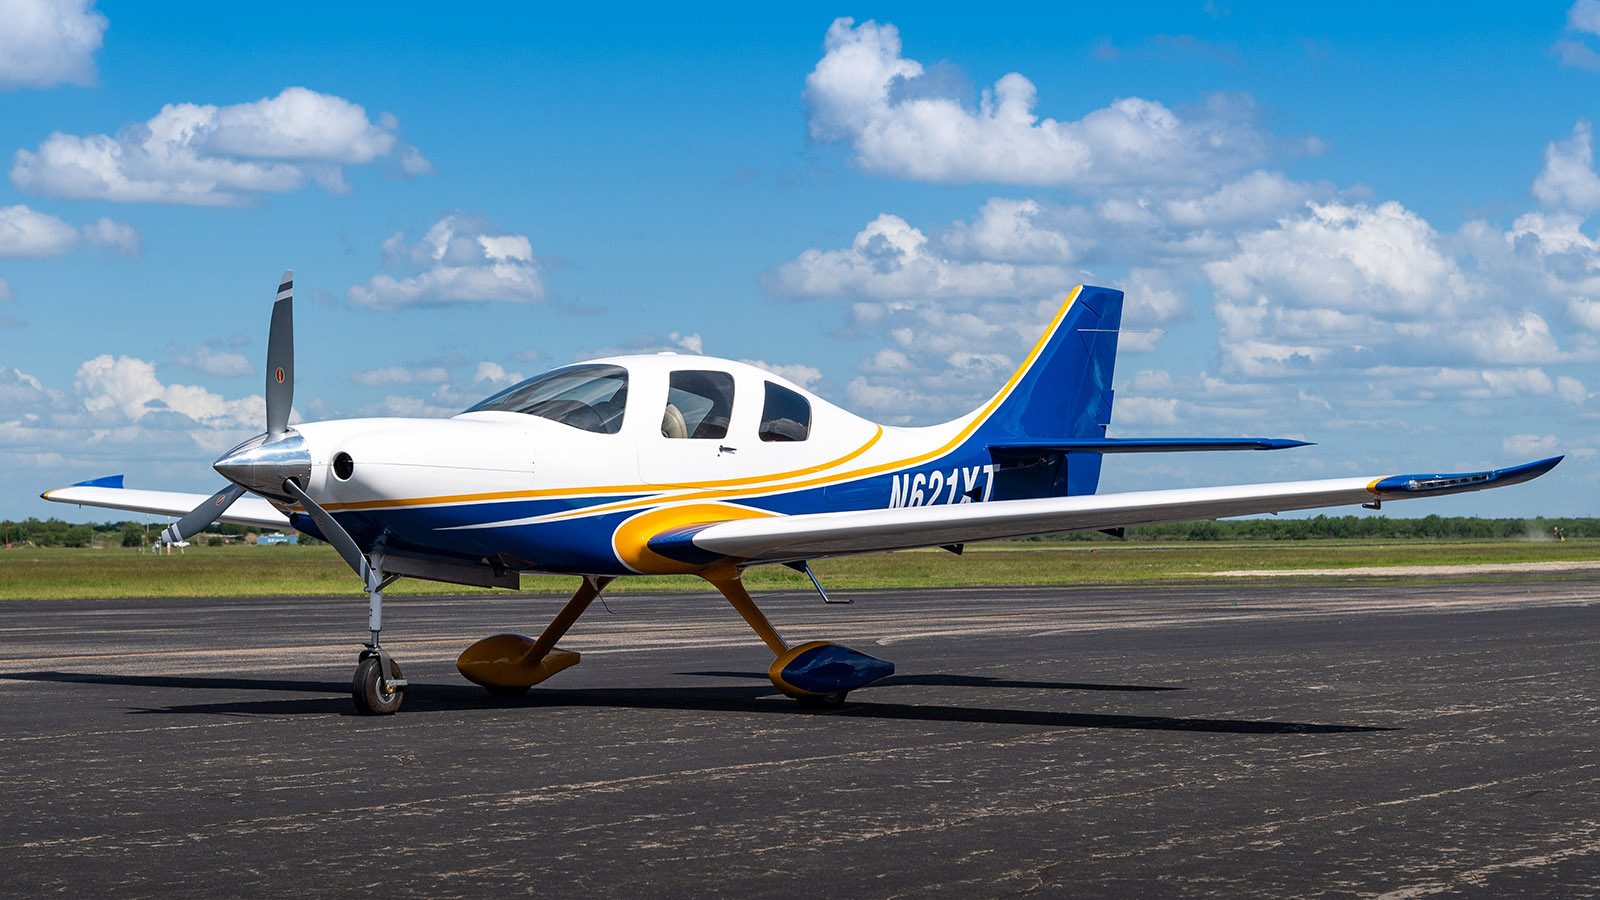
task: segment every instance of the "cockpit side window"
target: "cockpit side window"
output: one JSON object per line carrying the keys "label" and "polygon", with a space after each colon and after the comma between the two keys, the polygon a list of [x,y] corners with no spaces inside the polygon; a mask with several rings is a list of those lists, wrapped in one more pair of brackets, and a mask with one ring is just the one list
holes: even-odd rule
{"label": "cockpit side window", "polygon": [[760,440],[767,442],[805,441],[808,437],[811,419],[811,408],[808,400],[798,393],[771,382],[765,382],[765,400],[759,434]]}
{"label": "cockpit side window", "polygon": [[662,436],[670,438],[719,439],[726,437],[731,414],[734,392],[734,380],[731,374],[718,371],[686,370],[672,372],[670,376],[668,398],[661,425]]}
{"label": "cockpit side window", "polygon": [[628,372],[621,367],[609,365],[584,365],[557,369],[525,381],[494,395],[470,408],[466,412],[493,411],[519,412],[548,419],[593,433],[617,434],[621,427],[625,410],[628,385]]}

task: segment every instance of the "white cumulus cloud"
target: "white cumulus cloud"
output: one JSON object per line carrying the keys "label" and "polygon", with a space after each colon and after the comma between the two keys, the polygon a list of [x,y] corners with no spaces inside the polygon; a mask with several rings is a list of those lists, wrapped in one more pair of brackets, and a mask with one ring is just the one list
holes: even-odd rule
{"label": "white cumulus cloud", "polygon": [[351,372],[350,380],[358,385],[369,386],[383,386],[421,384],[438,384],[447,382],[449,378],[447,370],[442,367],[432,366],[425,367],[393,365],[375,369]]}
{"label": "white cumulus cloud", "polygon": [[142,248],[142,239],[138,230],[131,225],[113,220],[108,217],[103,217],[85,225],[82,230],[86,239],[92,243],[106,248],[124,257],[133,258],[138,256]]}
{"label": "white cumulus cloud", "polygon": [[[803,252],[797,259],[767,272],[762,281],[769,291],[786,296],[896,298],[963,297],[1033,297],[1076,284],[1073,273],[1057,265],[985,261],[960,262],[930,243],[929,236],[897,216],[885,213],[866,225],[854,238],[849,248],[825,251],[812,248]],[[1051,239],[1036,234],[1027,238],[1035,248]],[[959,239],[969,243],[976,239],[968,228]],[[1013,238],[1023,226],[1014,225],[1009,228]],[[1006,240],[991,234],[987,239]]]}
{"label": "white cumulus cloud", "polygon": [[400,231],[384,241],[381,247],[388,265],[421,270],[401,279],[384,273],[373,277],[367,284],[351,286],[346,295],[356,305],[376,309],[389,309],[491,301],[536,302],[545,298],[545,288],[533,255],[531,241],[524,235],[504,233],[485,217],[453,212],[435,223],[421,239],[411,244]]}
{"label": "white cumulus cloud", "polygon": [[1146,397],[1118,397],[1114,404],[1113,413],[1116,421],[1121,424],[1156,425],[1174,424],[1178,422],[1177,410],[1178,402],[1176,398]]}
{"label": "white cumulus cloud", "polygon": [[509,372],[501,365],[492,361],[482,361],[477,364],[472,381],[473,385],[486,384],[496,388],[508,387],[524,380],[522,372]]}
{"label": "white cumulus cloud", "polygon": [[1600,0],[1577,0],[1568,11],[1568,27],[1572,30],[1600,36]]}
{"label": "white cumulus cloud", "polygon": [[1239,236],[1236,251],[1203,267],[1214,289],[1224,357],[1232,370],[1255,376],[1279,376],[1335,366],[1365,366],[1398,354],[1411,357],[1462,358],[1505,364],[1544,360],[1559,354],[1546,322],[1534,312],[1514,312],[1485,302],[1485,284],[1465,273],[1427,221],[1394,201],[1372,206],[1342,203],[1308,204],[1305,214],[1280,220],[1277,226]]}
{"label": "white cumulus cloud", "polygon": [[1068,233],[1060,227],[1046,221],[1046,211],[1036,199],[1012,199],[996,197],[986,202],[972,223],[957,222],[941,236],[941,244],[953,256],[1002,261],[1067,263],[1079,256],[1079,246],[1090,242],[1084,237]]}
{"label": "white cumulus cloud", "polygon": [[44,195],[83,199],[221,206],[248,204],[259,194],[298,190],[309,177],[334,194],[346,191],[342,166],[367,163],[398,150],[411,153],[397,138],[398,122],[388,113],[371,122],[364,108],[347,100],[301,87],[288,87],[275,97],[228,106],[170,103],[148,122],[129,124],[114,136],[102,134],[79,136],[55,132],[33,151],[17,150],[10,175],[21,190]]}
{"label": "white cumulus cloud", "polygon": [[104,217],[77,228],[55,216],[34,210],[24,205],[0,207],[0,258],[41,258],[61,255],[75,248],[84,240],[128,258],[137,257],[143,244],[138,230],[131,225]]}
{"label": "white cumulus cloud", "polygon": [[81,237],[78,230],[55,216],[33,210],[24,205],[0,207],[0,257],[21,258],[35,258],[61,255],[76,246]]}
{"label": "white cumulus cloud", "polygon": [[1223,225],[1264,224],[1291,210],[1301,207],[1309,200],[1325,197],[1331,191],[1325,186],[1315,186],[1293,181],[1279,173],[1258,170],[1225,184],[1208,194],[1169,201],[1165,204],[1165,218],[1168,223],[1183,227],[1201,227]]}
{"label": "white cumulus cloud", "polygon": [[1523,457],[1537,455],[1546,455],[1556,452],[1559,445],[1559,441],[1556,435],[1550,434],[1543,435],[1533,434],[1517,434],[1505,438],[1502,443],[1502,449],[1506,452],[1515,456]]}
{"label": "white cumulus cloud", "polygon": [[45,87],[64,82],[86,85],[94,80],[94,54],[100,47],[108,22],[105,16],[92,9],[94,0],[0,0],[0,88]]}
{"label": "white cumulus cloud", "polygon": [[1591,124],[1580,120],[1574,127],[1570,140],[1551,142],[1546,149],[1543,169],[1533,184],[1533,192],[1541,204],[1547,207],[1585,213],[1600,209],[1600,177],[1595,174]]}
{"label": "white cumulus cloud", "polygon": [[1472,292],[1455,262],[1437,246],[1437,234],[1422,217],[1392,201],[1371,208],[1361,204],[1308,204],[1309,214],[1281,220],[1277,226],[1240,237],[1238,253],[1204,267],[1218,293],[1232,300],[1252,300],[1261,296],[1303,307],[1349,310],[1422,312],[1468,301]]}
{"label": "white cumulus cloud", "polygon": [[823,374],[819,368],[802,364],[773,364],[762,360],[746,359],[741,361],[745,363],[767,371],[786,379],[795,384],[809,389],[818,382],[822,380]]}
{"label": "white cumulus cloud", "polygon": [[237,352],[222,350],[210,344],[202,344],[191,352],[175,345],[169,346],[168,351],[177,365],[196,370],[206,374],[220,376],[237,376],[253,374],[256,370],[246,357]]}
{"label": "white cumulus cloud", "polygon": [[862,170],[900,178],[944,183],[989,182],[1036,185],[1092,185],[1205,181],[1264,158],[1271,142],[1255,127],[1255,105],[1246,98],[1215,96],[1187,118],[1156,101],[1126,97],[1071,122],[1037,116],[1036,86],[1020,73],[1009,73],[983,92],[978,109],[969,108],[918,61],[903,57],[899,32],[893,25],[842,18],[831,24],[825,39],[825,55],[807,77],[805,95],[811,136],[820,141],[848,141]]}
{"label": "white cumulus cloud", "polygon": [[259,426],[265,415],[264,401],[259,395],[231,401],[198,386],[162,383],[157,377],[154,363],[136,358],[106,354],[84,362],[76,372],[75,387],[85,408],[90,414],[103,419],[136,422],[159,411],[170,410],[196,422],[238,426]]}

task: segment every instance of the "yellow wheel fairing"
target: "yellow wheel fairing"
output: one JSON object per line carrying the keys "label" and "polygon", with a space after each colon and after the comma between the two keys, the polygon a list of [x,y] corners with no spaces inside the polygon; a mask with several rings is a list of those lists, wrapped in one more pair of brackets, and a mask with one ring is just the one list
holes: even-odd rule
{"label": "yellow wheel fairing", "polygon": [[580,656],[579,652],[556,649],[552,649],[540,659],[530,663],[528,657],[535,643],[534,639],[522,634],[502,633],[485,638],[472,644],[461,653],[456,664],[459,672],[468,680],[488,688],[526,688],[538,683],[565,669],[578,664]]}
{"label": "yellow wheel fairing", "polygon": [[704,525],[740,519],[772,517],[777,514],[758,509],[721,503],[696,503],[654,509],[629,518],[619,525],[613,534],[612,543],[617,559],[630,569],[641,574],[694,574],[729,565],[729,560],[690,563],[669,558],[653,552],[649,546],[650,540],[665,531],[695,525]]}

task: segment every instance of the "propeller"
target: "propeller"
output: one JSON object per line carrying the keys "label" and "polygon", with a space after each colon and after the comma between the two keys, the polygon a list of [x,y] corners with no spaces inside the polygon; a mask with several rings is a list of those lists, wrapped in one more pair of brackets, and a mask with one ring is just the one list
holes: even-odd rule
{"label": "propeller", "polygon": [[294,342],[292,304],[293,270],[286,270],[281,279],[271,315],[265,380],[266,430],[269,440],[286,431],[294,394]]}
{"label": "propeller", "polygon": [[[286,270],[281,277],[271,316],[268,346],[265,396],[266,406],[266,433],[241,446],[270,442],[285,435],[293,398],[293,328],[292,303],[293,270]],[[188,539],[211,525],[247,490],[245,484],[233,483],[213,495],[164,530],[157,540],[157,544],[174,544]],[[235,448],[224,460],[235,457],[240,448]]]}
{"label": "propeller", "polygon": [[199,505],[163,531],[157,540],[157,544],[174,544],[184,541],[202,531],[218,518],[236,500],[247,491],[242,485],[230,484]]}
{"label": "propeller", "polygon": [[348,532],[298,485],[292,477],[284,481],[283,488],[303,505],[323,535],[335,548],[344,560],[364,581],[369,592],[380,590],[382,577],[372,568],[367,559]]}

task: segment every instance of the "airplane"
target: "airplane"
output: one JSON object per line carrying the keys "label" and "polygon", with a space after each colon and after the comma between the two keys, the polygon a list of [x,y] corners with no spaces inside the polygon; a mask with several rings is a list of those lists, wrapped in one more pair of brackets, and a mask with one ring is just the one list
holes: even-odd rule
{"label": "airplane", "polygon": [[746,591],[741,575],[750,566],[784,564],[809,576],[824,601],[829,599],[808,563],[824,557],[940,546],[958,553],[970,542],[1215,518],[1445,495],[1517,484],[1545,474],[1562,456],[1502,469],[1456,474],[1407,474],[1096,494],[1106,454],[1287,449],[1308,443],[1278,438],[1108,438],[1123,292],[1089,285],[1073,289],[1014,374],[979,408],[943,424],[921,427],[881,425],[855,415],[776,374],[733,360],[668,353],[611,357],[563,366],[507,388],[448,419],[366,418],[289,424],[294,391],[293,272],[285,271],[272,307],[266,362],[266,430],[223,454],[212,467],[230,483],[212,496],[124,488],[120,475],[42,493],[49,501],[180,516],[159,538],[170,545],[218,521],[294,529],[330,543],[362,581],[368,596],[368,635],[352,680],[352,700],[363,715],[398,712],[408,681],[381,641],[383,591],[399,577],[518,589],[521,574],[579,576],[577,591],[538,637],[496,633],[465,648],[456,664],[461,675],[498,695],[517,695],[581,660],[556,644],[609,583],[622,576],[696,574],[720,592],[774,654],[767,674],[776,689],[810,710],[838,707],[849,693],[893,673],[894,664],[825,640],[792,643],[779,634]]}

